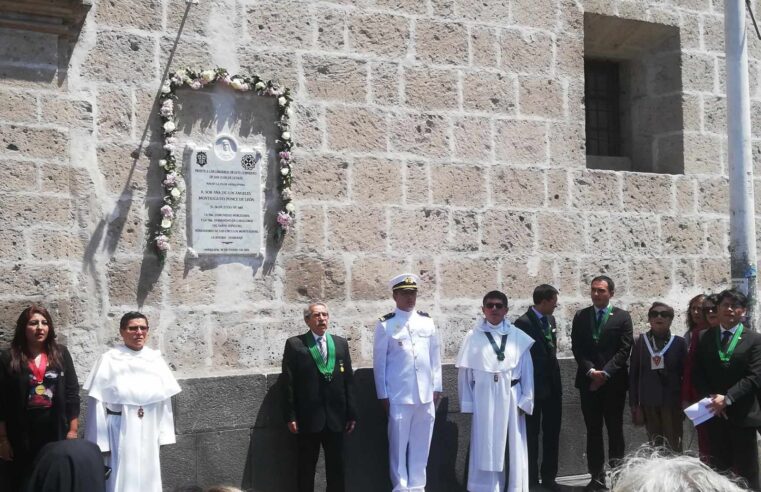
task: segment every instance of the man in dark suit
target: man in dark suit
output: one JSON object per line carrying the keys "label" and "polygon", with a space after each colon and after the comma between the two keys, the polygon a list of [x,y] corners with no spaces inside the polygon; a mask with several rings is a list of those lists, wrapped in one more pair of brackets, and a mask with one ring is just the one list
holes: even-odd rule
{"label": "man in dark suit", "polygon": [[557,475],[558,467],[559,438],[562,412],[562,391],[557,351],[556,323],[553,315],[558,299],[558,292],[552,285],[542,284],[533,290],[533,306],[523,315],[515,321],[514,325],[532,337],[535,342],[531,349],[534,372],[534,413],[526,416],[528,443],[529,475],[530,485],[534,486],[539,484],[538,447],[540,428],[542,433],[542,457],[541,472],[542,486],[548,490],[560,490],[555,480]]}
{"label": "man in dark suit", "polygon": [[615,288],[613,280],[606,276],[596,276],[591,283],[591,297],[593,305],[576,312],[572,324],[572,350],[578,366],[575,383],[580,392],[581,405],[587,432],[586,450],[588,470],[592,477],[585,490],[606,490],[604,465],[605,461],[602,427],[604,421],[607,429],[609,461],[612,469],[623,457],[625,449],[623,430],[623,415],[628,384],[628,361],[633,340],[632,319],[627,311],[612,306],[610,300],[614,294]]}
{"label": "man in dark suit", "polygon": [[286,341],[282,366],[282,374],[284,381],[284,415],[289,431],[297,436],[297,479],[299,492],[313,492],[315,470],[321,444],[324,450],[328,492],[345,492],[343,457],[343,432],[351,433],[355,428],[356,414],[351,361],[347,341],[343,338],[327,333],[329,317],[327,306],[321,303],[312,303],[304,311],[304,318],[310,330],[304,334],[292,337]]}
{"label": "man in dark suit", "polygon": [[710,408],[715,416],[701,425],[707,426],[709,445],[709,461],[720,472],[732,471],[744,478],[753,490],[759,491],[758,452],[755,429],[761,426],[761,410],[756,396],[761,388],[761,335],[748,329],[742,322],[748,306],[748,298],[738,291],[731,289],[719,293],[717,313],[720,326],[708,329],[698,343],[693,370],[693,380],[699,397],[711,397]]}

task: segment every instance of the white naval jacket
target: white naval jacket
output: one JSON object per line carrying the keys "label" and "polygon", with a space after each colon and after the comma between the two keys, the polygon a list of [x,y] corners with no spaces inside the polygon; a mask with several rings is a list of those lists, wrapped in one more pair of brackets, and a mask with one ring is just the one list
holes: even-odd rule
{"label": "white naval jacket", "polygon": [[433,321],[428,314],[418,311],[407,312],[397,309],[379,320],[376,324],[373,355],[374,377],[378,399],[389,399],[392,404],[413,404],[428,403],[432,401],[434,392],[442,392],[442,379],[439,337]]}

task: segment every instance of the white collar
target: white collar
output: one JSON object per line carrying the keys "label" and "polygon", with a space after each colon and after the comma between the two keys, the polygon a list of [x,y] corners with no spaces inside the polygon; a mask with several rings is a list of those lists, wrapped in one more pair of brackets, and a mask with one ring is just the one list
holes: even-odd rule
{"label": "white collar", "polygon": [[415,310],[407,311],[402,310],[397,307],[394,312],[396,316],[398,316],[402,318],[408,318],[412,316],[414,314]]}
{"label": "white collar", "polygon": [[314,338],[315,340],[315,342],[320,342],[318,341],[322,338],[323,340],[327,334],[327,330],[325,334],[321,336],[310,330],[310,332]]}
{"label": "white collar", "polygon": [[540,321],[544,318],[547,316],[543,314],[536,310],[534,306],[531,306],[531,308]]}
{"label": "white collar", "polygon": [[722,333],[722,334],[727,331],[733,334],[734,334],[737,329],[739,325],[739,323],[728,329],[726,329],[722,326],[720,324],[720,329]]}

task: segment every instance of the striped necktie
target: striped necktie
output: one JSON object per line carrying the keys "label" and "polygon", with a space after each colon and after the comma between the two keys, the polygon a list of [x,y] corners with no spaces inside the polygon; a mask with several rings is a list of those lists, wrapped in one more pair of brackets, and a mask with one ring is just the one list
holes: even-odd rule
{"label": "striped necktie", "polygon": [[320,336],[316,338],[316,340],[322,358],[324,362],[327,361],[327,356],[326,351],[324,345],[324,337]]}

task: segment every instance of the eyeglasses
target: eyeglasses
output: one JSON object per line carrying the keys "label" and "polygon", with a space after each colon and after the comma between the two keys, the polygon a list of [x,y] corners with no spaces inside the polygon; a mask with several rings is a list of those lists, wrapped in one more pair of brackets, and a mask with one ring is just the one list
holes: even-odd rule
{"label": "eyeglasses", "polygon": [[651,318],[655,318],[659,317],[667,319],[671,319],[674,315],[672,313],[665,311],[652,311],[648,313],[648,317]]}
{"label": "eyeglasses", "polygon": [[490,309],[502,309],[504,308],[504,304],[500,303],[485,303],[484,306],[485,308]]}
{"label": "eyeglasses", "polygon": [[149,328],[148,326],[127,326],[126,329],[128,331],[134,333],[139,331],[148,332]]}

